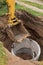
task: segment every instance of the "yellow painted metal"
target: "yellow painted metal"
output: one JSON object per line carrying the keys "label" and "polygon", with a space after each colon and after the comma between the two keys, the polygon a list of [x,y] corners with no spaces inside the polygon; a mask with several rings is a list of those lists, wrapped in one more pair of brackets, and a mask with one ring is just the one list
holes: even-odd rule
{"label": "yellow painted metal", "polygon": [[11,22],[10,21],[8,25],[11,27],[16,25],[22,22],[18,21],[13,23]]}
{"label": "yellow painted metal", "polygon": [[8,11],[9,17],[8,24],[14,25],[13,20],[10,19],[16,18],[15,13],[15,0],[6,0],[8,7],[8,9],[9,13]]}

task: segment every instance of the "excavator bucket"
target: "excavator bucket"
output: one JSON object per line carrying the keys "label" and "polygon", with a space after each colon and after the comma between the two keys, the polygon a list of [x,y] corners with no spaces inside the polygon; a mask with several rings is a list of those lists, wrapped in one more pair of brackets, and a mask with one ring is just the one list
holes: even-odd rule
{"label": "excavator bucket", "polygon": [[20,42],[27,37],[30,36],[30,35],[22,23],[23,22],[19,22],[18,24],[11,27],[13,33],[15,38],[18,42]]}
{"label": "excavator bucket", "polygon": [[[15,10],[15,0],[7,0],[5,1],[9,4],[7,5],[10,6],[8,12],[9,10],[9,19],[8,24],[13,26],[9,28],[9,26],[6,30],[6,31],[8,35],[10,38],[11,39],[14,41],[15,40],[19,41],[19,42],[23,40],[24,39],[29,36],[28,32],[27,31],[21,22],[16,21]],[[14,17],[14,22],[13,20]],[[14,38],[14,39],[13,40],[13,38]]]}

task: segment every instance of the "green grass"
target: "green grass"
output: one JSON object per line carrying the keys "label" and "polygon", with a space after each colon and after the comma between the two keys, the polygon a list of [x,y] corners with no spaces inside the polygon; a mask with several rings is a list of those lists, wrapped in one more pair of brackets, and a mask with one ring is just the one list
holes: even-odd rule
{"label": "green grass", "polygon": [[[25,10],[26,11],[30,13],[35,16],[43,16],[43,13],[40,13],[33,10],[29,8],[27,8],[23,6],[16,4],[16,10],[19,9]],[[0,16],[8,12],[7,7],[8,6],[3,6],[0,10]]]}
{"label": "green grass", "polygon": [[21,9],[26,11],[30,13],[35,16],[43,16],[43,13],[40,13],[33,10],[29,8],[27,8],[23,6],[17,4],[16,7],[16,9]]}
{"label": "green grass", "polygon": [[5,52],[1,41],[0,43],[0,65],[6,65],[7,59],[6,52]]}
{"label": "green grass", "polygon": [[7,7],[8,6],[3,6],[0,10],[0,16],[8,12]]}
{"label": "green grass", "polygon": [[17,0],[20,1],[27,1],[25,0]]}
{"label": "green grass", "polygon": [[21,1],[27,4],[34,6],[38,8],[43,9],[43,5],[42,5],[35,3],[29,1],[23,0],[18,0]]}

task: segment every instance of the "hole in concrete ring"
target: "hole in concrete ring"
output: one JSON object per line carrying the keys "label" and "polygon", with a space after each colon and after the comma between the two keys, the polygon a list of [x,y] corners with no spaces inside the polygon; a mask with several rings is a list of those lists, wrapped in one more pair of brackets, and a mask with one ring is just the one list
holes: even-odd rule
{"label": "hole in concrete ring", "polygon": [[12,54],[17,56],[23,59],[24,60],[38,60],[40,56],[41,50],[39,45],[36,41],[28,39],[27,37],[26,39],[25,39],[19,44],[15,45],[15,42],[14,44],[14,48],[12,48],[11,52]]}
{"label": "hole in concrete ring", "polygon": [[32,55],[32,50],[29,48],[23,48],[19,49],[18,52],[17,50],[15,55],[25,60],[29,60],[33,58],[32,56],[33,54]]}

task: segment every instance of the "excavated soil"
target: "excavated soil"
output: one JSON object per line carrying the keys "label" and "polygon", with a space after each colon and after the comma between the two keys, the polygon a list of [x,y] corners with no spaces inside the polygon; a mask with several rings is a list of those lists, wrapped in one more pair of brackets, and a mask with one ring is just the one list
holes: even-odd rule
{"label": "excavated soil", "polygon": [[[32,15],[27,13],[26,11],[18,10],[17,12],[16,10],[16,15],[18,19],[22,20],[20,21],[24,21],[23,22],[25,26],[30,33],[31,35],[29,38],[36,40],[40,45],[41,49],[41,55],[39,60],[42,61],[43,61],[43,43],[42,45],[43,41],[43,37],[42,37],[34,30],[30,27],[29,28],[29,24],[28,26],[26,25],[25,24],[26,23],[28,22],[26,21],[30,21],[32,24],[33,21],[37,21],[35,22],[40,21],[42,22],[41,19]],[[3,44],[5,48],[6,48],[10,51],[11,51],[11,47],[13,42],[9,37],[6,32],[6,30],[3,31],[3,28],[5,28],[7,24],[8,20],[8,16],[4,15],[0,17],[0,41],[1,41],[5,44]],[[27,16],[28,17],[25,16],[26,14]],[[39,39],[41,39],[41,43],[40,40]],[[21,56],[23,55],[21,54],[20,54]],[[25,14],[25,15],[24,16],[24,14]],[[34,24],[34,23],[33,22],[33,24]],[[24,56],[25,58],[25,55]],[[30,56],[30,58],[31,58],[31,57]]]}

